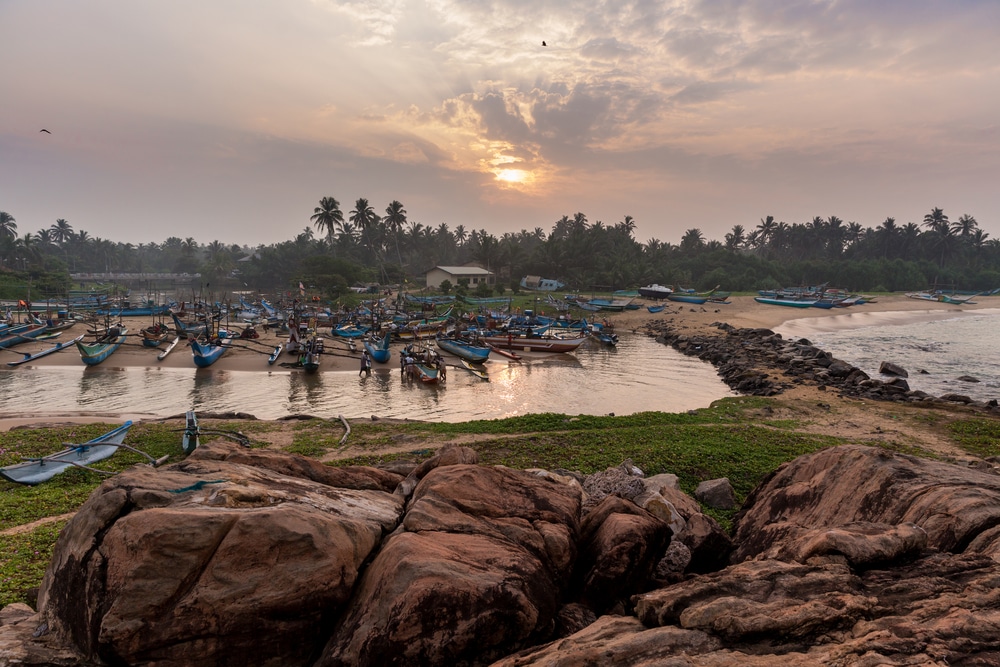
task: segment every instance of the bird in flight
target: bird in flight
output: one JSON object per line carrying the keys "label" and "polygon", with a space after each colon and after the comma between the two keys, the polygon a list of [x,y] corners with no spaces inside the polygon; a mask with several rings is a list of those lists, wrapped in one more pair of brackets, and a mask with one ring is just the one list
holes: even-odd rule
{"label": "bird in flight", "polygon": [[547,46],[546,41],[543,40],[542,42],[542,46],[545,47]]}
{"label": "bird in flight", "polygon": [[52,133],[48,130],[43,128],[39,131],[42,132],[50,134]]}

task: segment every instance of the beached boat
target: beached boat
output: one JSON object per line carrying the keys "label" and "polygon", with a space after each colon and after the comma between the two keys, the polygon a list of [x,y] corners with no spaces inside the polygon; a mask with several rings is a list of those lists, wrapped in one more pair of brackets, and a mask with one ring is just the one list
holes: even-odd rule
{"label": "beached boat", "polygon": [[418,379],[423,383],[431,384],[440,382],[440,374],[438,369],[422,364],[417,363],[408,365],[410,376]]}
{"label": "beached boat", "polygon": [[324,349],[323,339],[314,336],[310,336],[300,350],[299,363],[306,373],[315,373],[319,371],[322,356]]}
{"label": "beached boat", "polygon": [[92,464],[110,457],[120,448],[132,424],[130,420],[122,425],[96,438],[81,444],[67,444],[65,450],[43,457],[29,459],[25,462],[0,468],[0,476],[12,482],[29,485],[34,485],[47,481],[59,473],[74,467],[88,468]]}
{"label": "beached boat", "polygon": [[143,346],[153,348],[158,347],[167,339],[169,332],[169,328],[158,323],[144,328],[140,331]]}
{"label": "beached boat", "polygon": [[180,335],[175,335],[169,344],[157,356],[157,360],[161,361],[175,348],[178,343],[180,339]]}
{"label": "beached boat", "polygon": [[4,349],[39,338],[48,331],[46,324],[31,323],[12,326],[5,329],[0,336],[0,349]]}
{"label": "beached boat", "polygon": [[638,290],[639,296],[656,299],[666,299],[674,290],[670,287],[657,284],[654,283],[640,288]]}
{"label": "beached boat", "polygon": [[373,360],[378,363],[386,363],[390,360],[391,354],[389,347],[392,335],[388,333],[380,339],[370,340],[364,340],[364,347],[369,353]]}
{"label": "beached boat", "polygon": [[219,336],[207,341],[199,341],[195,340],[191,342],[191,348],[195,365],[200,368],[204,368],[213,364],[221,358],[231,345],[232,339],[226,331],[220,331]]}
{"label": "beached boat", "polygon": [[31,354],[25,353],[23,358],[18,360],[12,361],[7,363],[8,366],[17,366],[43,357],[70,347],[84,338],[83,333],[80,336],[70,341],[58,343],[53,347]]}
{"label": "beached boat", "polygon": [[436,342],[439,348],[464,360],[474,363],[481,363],[487,360],[490,352],[490,348],[486,346],[452,338],[439,337]]}
{"label": "beached boat", "polygon": [[180,319],[177,314],[171,312],[171,316],[174,322],[176,331],[181,338],[189,339],[195,339],[207,332],[207,323],[203,322],[185,322]]}
{"label": "beached boat", "polygon": [[283,349],[283,344],[278,344],[273,350],[269,356],[267,361],[268,365],[273,365],[280,355]]}
{"label": "beached boat", "polygon": [[708,296],[701,296],[693,293],[679,292],[673,292],[666,297],[669,301],[697,304],[705,304],[708,300]]}
{"label": "beached boat", "polygon": [[617,345],[619,339],[617,335],[613,333],[599,330],[596,330],[590,335],[602,344],[613,347]]}
{"label": "beached boat", "polygon": [[815,302],[815,299],[804,299],[800,300],[771,297],[758,296],[753,298],[756,302],[768,305],[774,305],[801,308],[807,308],[812,307]]}
{"label": "beached boat", "polygon": [[118,325],[109,328],[107,332],[96,339],[93,343],[87,344],[76,340],[76,345],[80,353],[82,361],[87,365],[98,365],[114,353],[125,342],[128,331],[126,327]]}
{"label": "beached boat", "polygon": [[493,336],[489,343],[496,348],[510,350],[562,353],[567,353],[575,351],[587,340],[588,336],[569,337],[522,335],[515,336]]}
{"label": "beached boat", "polygon": [[182,439],[182,446],[183,450],[186,454],[190,454],[196,449],[199,444],[199,437],[200,433],[196,414],[193,410],[186,413],[186,424]]}
{"label": "beached boat", "polygon": [[658,305],[654,306],[649,304],[647,307],[648,312],[653,313],[660,313],[665,309],[665,305]]}

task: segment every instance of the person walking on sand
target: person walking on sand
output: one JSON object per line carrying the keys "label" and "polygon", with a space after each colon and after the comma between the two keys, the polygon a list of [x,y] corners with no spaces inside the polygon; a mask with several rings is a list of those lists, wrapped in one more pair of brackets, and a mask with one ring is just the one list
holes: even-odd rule
{"label": "person walking on sand", "polygon": [[371,357],[367,349],[365,349],[362,354],[361,359],[361,367],[359,373],[359,377],[363,374],[370,376],[371,370]]}

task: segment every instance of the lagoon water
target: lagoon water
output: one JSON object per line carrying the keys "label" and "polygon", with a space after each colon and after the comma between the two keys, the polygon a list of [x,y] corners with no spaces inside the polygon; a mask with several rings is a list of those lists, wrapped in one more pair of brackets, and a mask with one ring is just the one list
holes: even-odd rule
{"label": "lagoon water", "polygon": [[374,416],[452,422],[546,412],[573,414],[629,414],[645,411],[681,412],[707,406],[713,401],[733,394],[709,364],[685,356],[643,335],[623,333],[617,348],[604,347],[591,340],[572,354],[557,354],[516,364],[501,358],[488,362],[490,381],[486,383],[460,368],[449,368],[447,381],[442,387],[402,381],[396,361],[377,367],[370,378],[359,378],[356,372],[324,372],[314,375],[281,369],[254,372],[156,367],[114,367],[114,358],[97,367],[69,366],[24,367],[0,370],[0,416],[87,414],[126,414],[138,417],[166,417],[192,410],[211,412],[239,411],[267,419],[302,413],[325,418]]}
{"label": "lagoon water", "polygon": [[[1000,399],[1000,357],[997,353],[998,331],[1000,327],[1000,308],[974,311],[937,311],[870,313],[862,311],[829,317],[794,320],[774,329],[787,338],[804,338],[838,358],[860,368],[874,378],[886,378],[878,373],[882,360],[894,363],[909,371],[907,381],[912,389],[918,389],[936,396],[951,393],[963,394],[977,400]],[[959,381],[960,376],[975,377],[979,382]]]}

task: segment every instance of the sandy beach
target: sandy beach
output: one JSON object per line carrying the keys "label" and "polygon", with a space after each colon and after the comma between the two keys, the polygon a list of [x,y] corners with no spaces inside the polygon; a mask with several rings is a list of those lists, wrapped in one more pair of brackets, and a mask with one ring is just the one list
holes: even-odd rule
{"label": "sandy beach", "polygon": [[[802,309],[760,304],[750,296],[731,297],[731,303],[698,305],[669,302],[664,312],[653,314],[644,309],[614,313],[598,313],[597,321],[612,323],[618,332],[637,331],[647,325],[663,321],[679,331],[697,332],[709,330],[715,322],[725,322],[735,327],[768,328],[790,335],[808,335],[809,331],[841,329],[888,323],[908,323],[955,317],[968,312],[1000,308],[1000,299],[979,298],[976,304],[959,306],[918,300],[899,295],[878,296],[877,302],[854,307],[829,309],[809,308]],[[151,323],[148,317],[124,319],[130,333],[129,342],[101,365],[105,367],[142,367],[191,368],[193,364],[190,348],[183,339],[163,361],[156,360],[162,348],[144,348],[136,334]],[[259,339],[235,341],[232,347],[210,370],[264,371],[281,369],[280,363],[294,363],[296,357],[283,352],[274,366],[267,365],[267,357],[277,345],[285,342],[288,338],[272,330],[266,333],[258,328]],[[352,352],[346,339],[328,336],[321,371],[346,371],[359,369],[362,346],[359,341]],[[85,332],[86,326],[78,323],[55,340],[25,343],[9,350],[0,350],[0,361],[6,362],[53,346],[55,342],[67,341]],[[75,346],[28,363],[34,367],[57,366],[83,366]]]}

